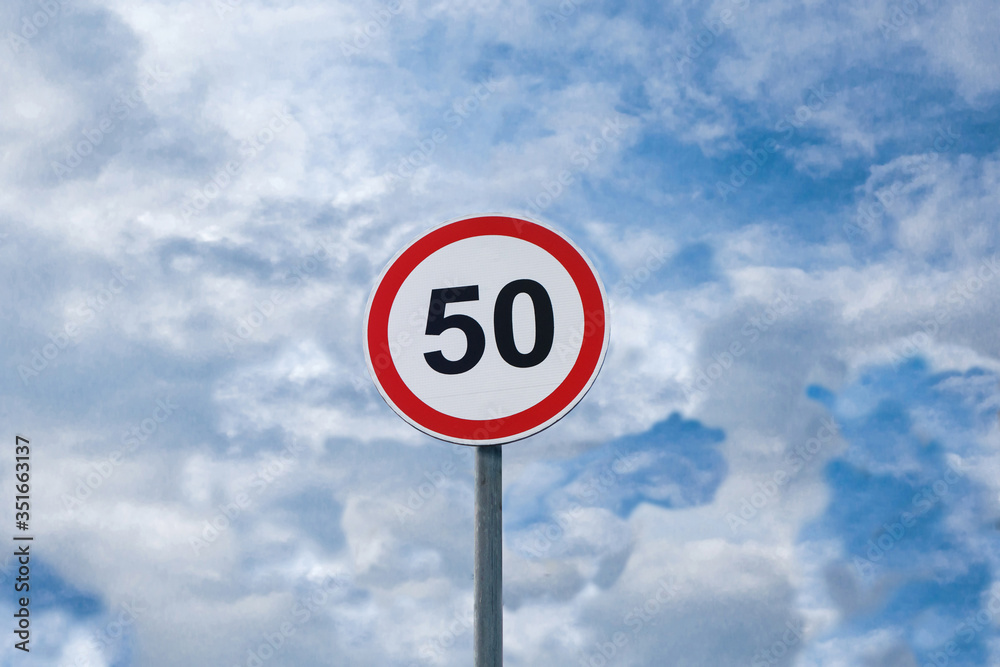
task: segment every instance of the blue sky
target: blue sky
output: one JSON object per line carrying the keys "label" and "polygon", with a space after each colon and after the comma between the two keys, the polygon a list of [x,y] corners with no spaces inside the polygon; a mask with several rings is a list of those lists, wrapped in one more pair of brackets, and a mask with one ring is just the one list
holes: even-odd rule
{"label": "blue sky", "polygon": [[[57,666],[466,665],[471,661],[473,451],[434,440],[397,419],[366,375],[361,338],[365,302],[384,264],[410,239],[445,220],[494,210],[540,218],[573,239],[594,262],[613,301],[610,348],[600,376],[581,404],[551,429],[504,447],[505,664],[524,665],[684,665],[882,666],[981,665],[1000,661],[1000,423],[1000,220],[1000,6],[990,0],[810,3],[746,0],[688,3],[425,1],[343,3],[241,0],[146,2],[15,0],[0,7],[0,295],[0,411],[9,438],[25,434],[34,443],[32,664]],[[2,613],[12,613],[12,559],[0,560]],[[13,496],[11,457],[0,462],[1,488]],[[21,660],[10,641],[0,647],[0,664]]]}

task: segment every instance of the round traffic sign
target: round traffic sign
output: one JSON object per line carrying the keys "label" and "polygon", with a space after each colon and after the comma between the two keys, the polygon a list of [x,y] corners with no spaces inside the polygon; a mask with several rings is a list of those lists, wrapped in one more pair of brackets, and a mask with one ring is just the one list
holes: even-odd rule
{"label": "round traffic sign", "polygon": [[486,215],[452,221],[427,232],[399,252],[381,274],[370,296],[365,317],[364,347],[367,366],[382,397],[405,421],[437,438],[466,445],[495,445],[527,437],[551,425],[575,406],[591,386],[605,357],[609,339],[607,298],[598,275],[585,255],[565,236],[536,222],[504,215]]}

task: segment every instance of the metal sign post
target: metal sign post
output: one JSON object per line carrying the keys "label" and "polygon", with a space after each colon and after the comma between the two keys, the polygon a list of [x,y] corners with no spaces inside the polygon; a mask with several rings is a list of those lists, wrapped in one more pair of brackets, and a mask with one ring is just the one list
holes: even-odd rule
{"label": "metal sign post", "polygon": [[476,451],[474,567],[474,667],[502,667],[502,659],[502,449],[501,445],[478,447]]}

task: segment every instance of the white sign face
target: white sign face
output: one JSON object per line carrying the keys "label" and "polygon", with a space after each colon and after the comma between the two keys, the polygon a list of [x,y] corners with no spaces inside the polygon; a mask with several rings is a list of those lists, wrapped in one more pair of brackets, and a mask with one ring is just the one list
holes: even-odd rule
{"label": "white sign face", "polygon": [[593,383],[605,355],[609,338],[606,297],[598,276],[582,253],[566,238],[544,226],[522,219],[496,215],[463,219],[435,228],[409,245],[386,268],[373,291],[366,314],[365,353],[370,372],[385,401],[408,422],[435,437],[462,444],[489,445],[512,441],[536,433],[562,417],[579,401]]}

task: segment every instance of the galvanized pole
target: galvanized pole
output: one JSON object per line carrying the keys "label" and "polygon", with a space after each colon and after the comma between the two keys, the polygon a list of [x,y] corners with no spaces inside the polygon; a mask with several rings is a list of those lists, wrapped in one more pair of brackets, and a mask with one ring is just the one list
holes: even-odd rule
{"label": "galvanized pole", "polygon": [[474,559],[474,667],[502,667],[502,466],[501,445],[476,446],[476,473]]}

